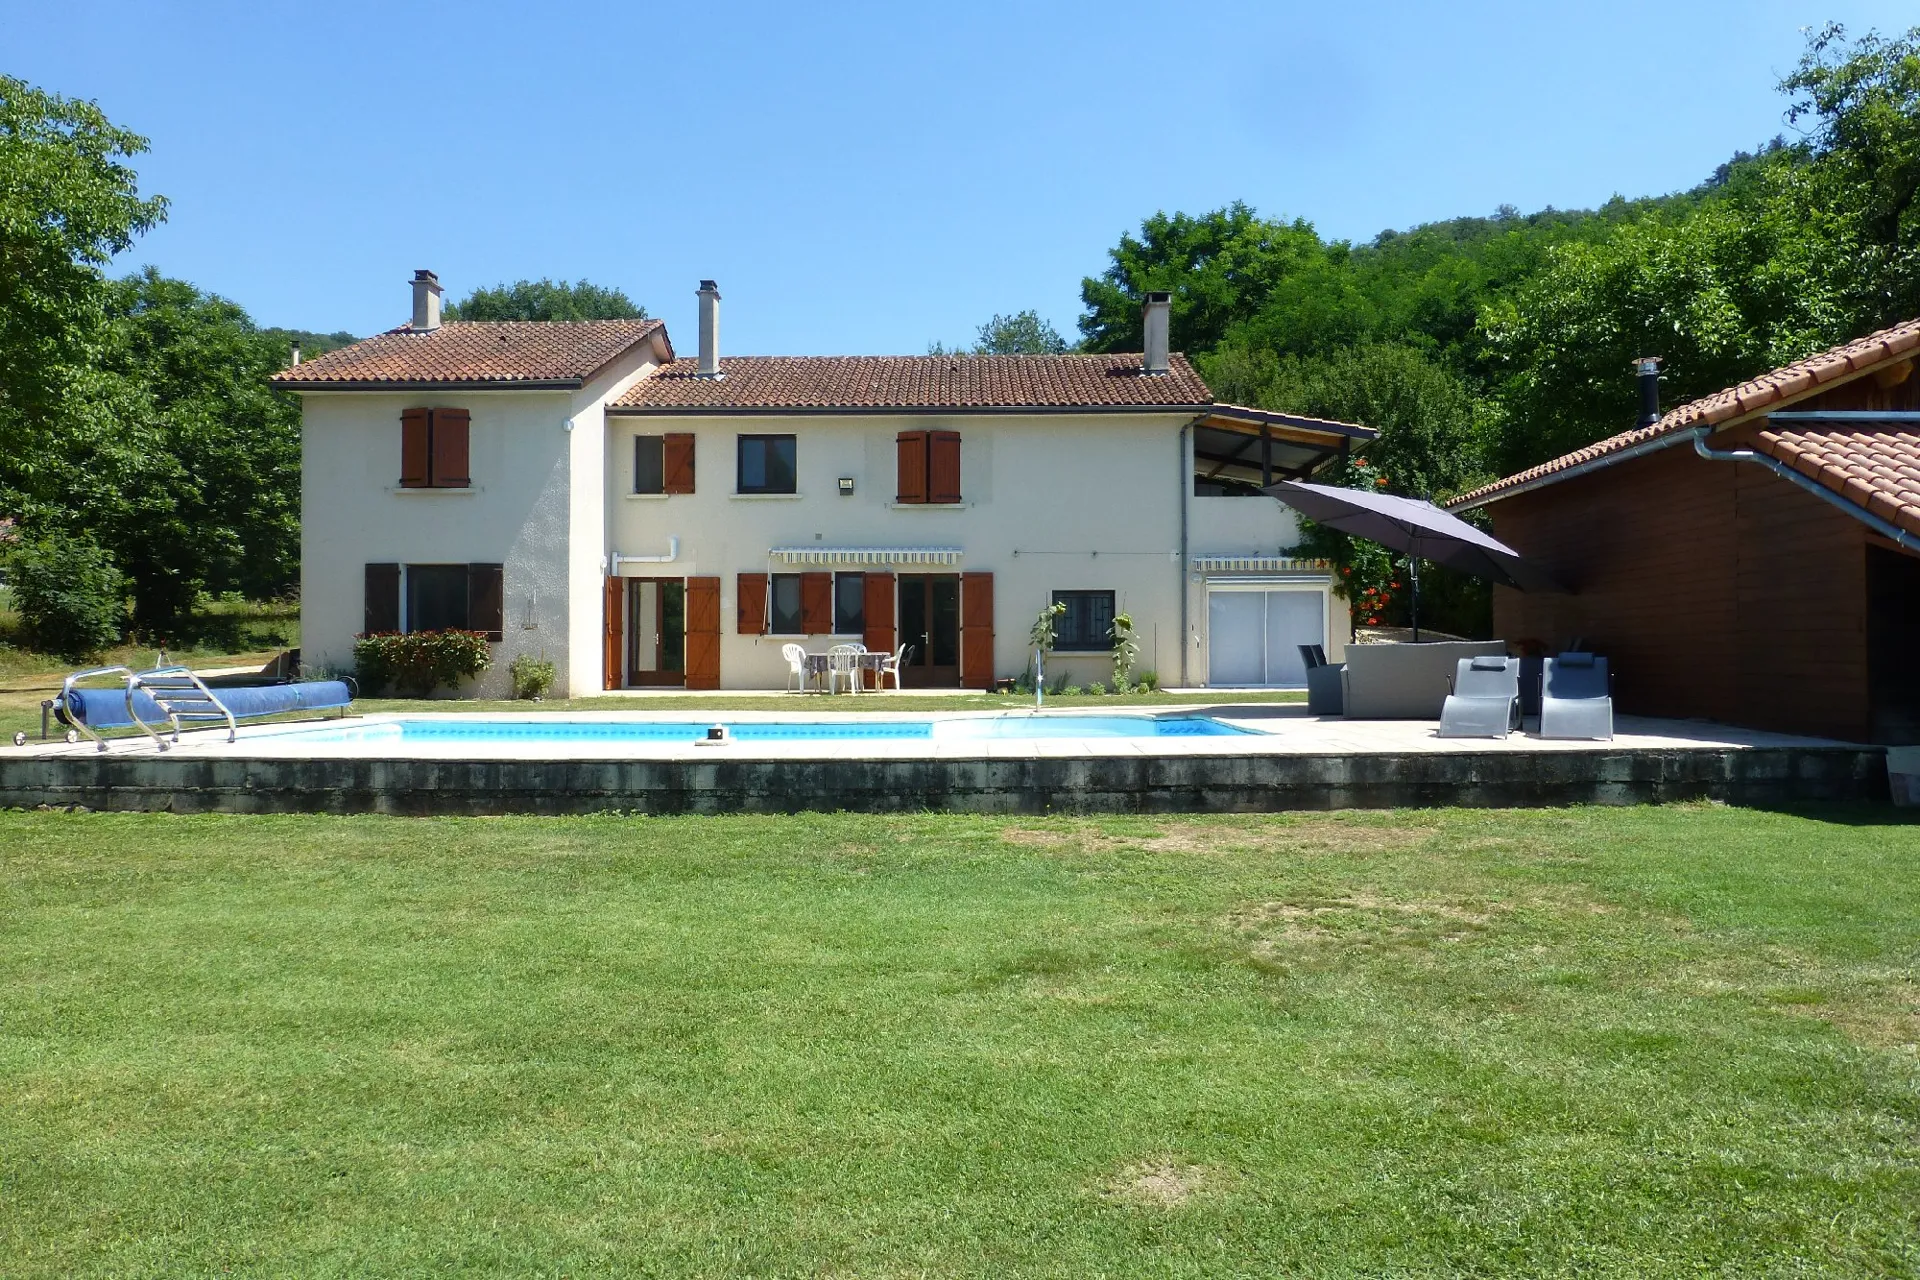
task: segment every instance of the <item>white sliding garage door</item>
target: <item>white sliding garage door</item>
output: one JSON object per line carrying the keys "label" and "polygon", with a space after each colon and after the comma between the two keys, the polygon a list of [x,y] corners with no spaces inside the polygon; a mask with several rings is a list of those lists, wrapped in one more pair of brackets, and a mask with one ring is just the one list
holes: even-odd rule
{"label": "white sliding garage door", "polygon": [[1304,687],[1306,666],[1296,646],[1326,643],[1325,593],[1316,589],[1210,588],[1208,592],[1209,685],[1216,686]]}

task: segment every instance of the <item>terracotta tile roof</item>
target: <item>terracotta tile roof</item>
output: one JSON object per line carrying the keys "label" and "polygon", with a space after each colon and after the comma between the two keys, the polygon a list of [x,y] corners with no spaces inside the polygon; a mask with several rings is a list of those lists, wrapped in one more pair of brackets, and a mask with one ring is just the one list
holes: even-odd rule
{"label": "terracotta tile roof", "polygon": [[1038,356],[726,357],[720,379],[698,378],[696,360],[677,360],[635,384],[611,408],[633,412],[749,412],[827,410],[858,411],[937,409],[951,410],[1200,407],[1212,404],[1211,392],[1183,355],[1172,355],[1168,374],[1142,376],[1140,354]]}
{"label": "terracotta tile roof", "polygon": [[1920,349],[1920,320],[1912,320],[1877,332],[1759,376],[1751,380],[1679,406],[1648,427],[1623,432],[1458,497],[1445,505],[1452,509],[1479,504],[1611,455],[1701,426],[1716,426],[1814,391],[1831,382]]}
{"label": "terracotta tile roof", "polygon": [[447,322],[432,331],[416,331],[404,325],[281,371],[272,381],[273,386],[292,389],[499,383],[578,384],[626,351],[662,329],[662,321],[651,319],[566,322]]}
{"label": "terracotta tile roof", "polygon": [[1813,479],[1888,523],[1920,537],[1920,426],[1910,422],[1820,421],[1771,422],[1755,436],[1753,447]]}

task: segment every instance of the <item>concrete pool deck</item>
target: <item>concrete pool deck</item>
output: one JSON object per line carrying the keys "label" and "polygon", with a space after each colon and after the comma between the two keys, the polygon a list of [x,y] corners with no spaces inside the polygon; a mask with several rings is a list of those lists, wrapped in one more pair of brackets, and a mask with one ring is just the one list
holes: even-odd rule
{"label": "concrete pool deck", "polygon": [[[1518,733],[1502,740],[1438,738],[1434,721],[1351,721],[1309,716],[1301,703],[1217,704],[1058,712],[1058,716],[1204,713],[1251,732],[1211,737],[741,740],[717,747],[675,741],[324,741],[312,731],[417,718],[421,713],[245,727],[232,745],[217,732],[194,732],[163,754],[146,737],[116,739],[104,754],[88,743],[0,748],[0,805],[73,805],[105,809],[462,813],[627,811],[649,813],[947,809],[988,812],[1252,811],[1404,806],[1626,803],[1705,798],[1752,804],[1886,798],[1885,749],[1699,723],[1622,717],[1611,742],[1550,741]],[[662,707],[641,712],[433,713],[436,720],[844,722],[845,712],[676,710]],[[875,712],[862,718],[894,720],[1005,717],[1009,712]]]}

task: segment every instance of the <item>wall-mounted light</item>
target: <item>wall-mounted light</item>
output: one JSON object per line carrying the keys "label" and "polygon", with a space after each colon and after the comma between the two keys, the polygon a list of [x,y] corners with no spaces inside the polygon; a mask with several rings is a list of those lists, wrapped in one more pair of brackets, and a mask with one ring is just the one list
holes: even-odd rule
{"label": "wall-mounted light", "polygon": [[838,491],[843,496],[851,496],[854,492],[854,477],[843,476],[838,478]]}

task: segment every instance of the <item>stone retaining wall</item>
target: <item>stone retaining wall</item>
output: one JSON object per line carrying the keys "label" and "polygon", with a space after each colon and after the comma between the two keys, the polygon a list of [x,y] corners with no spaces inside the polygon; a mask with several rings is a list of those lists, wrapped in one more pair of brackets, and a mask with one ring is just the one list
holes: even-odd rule
{"label": "stone retaining wall", "polygon": [[1643,803],[1703,799],[1758,806],[1841,800],[1886,800],[1889,795],[1884,750],[1838,746],[1344,755],[1151,756],[972,760],[453,761],[422,759],[257,759],[180,756],[61,756],[0,760],[0,806],[77,806],[102,810],[444,814],[635,812],[654,814],[825,811],[879,812],[933,810],[988,813],[1215,812],[1446,806],[1522,806]]}

